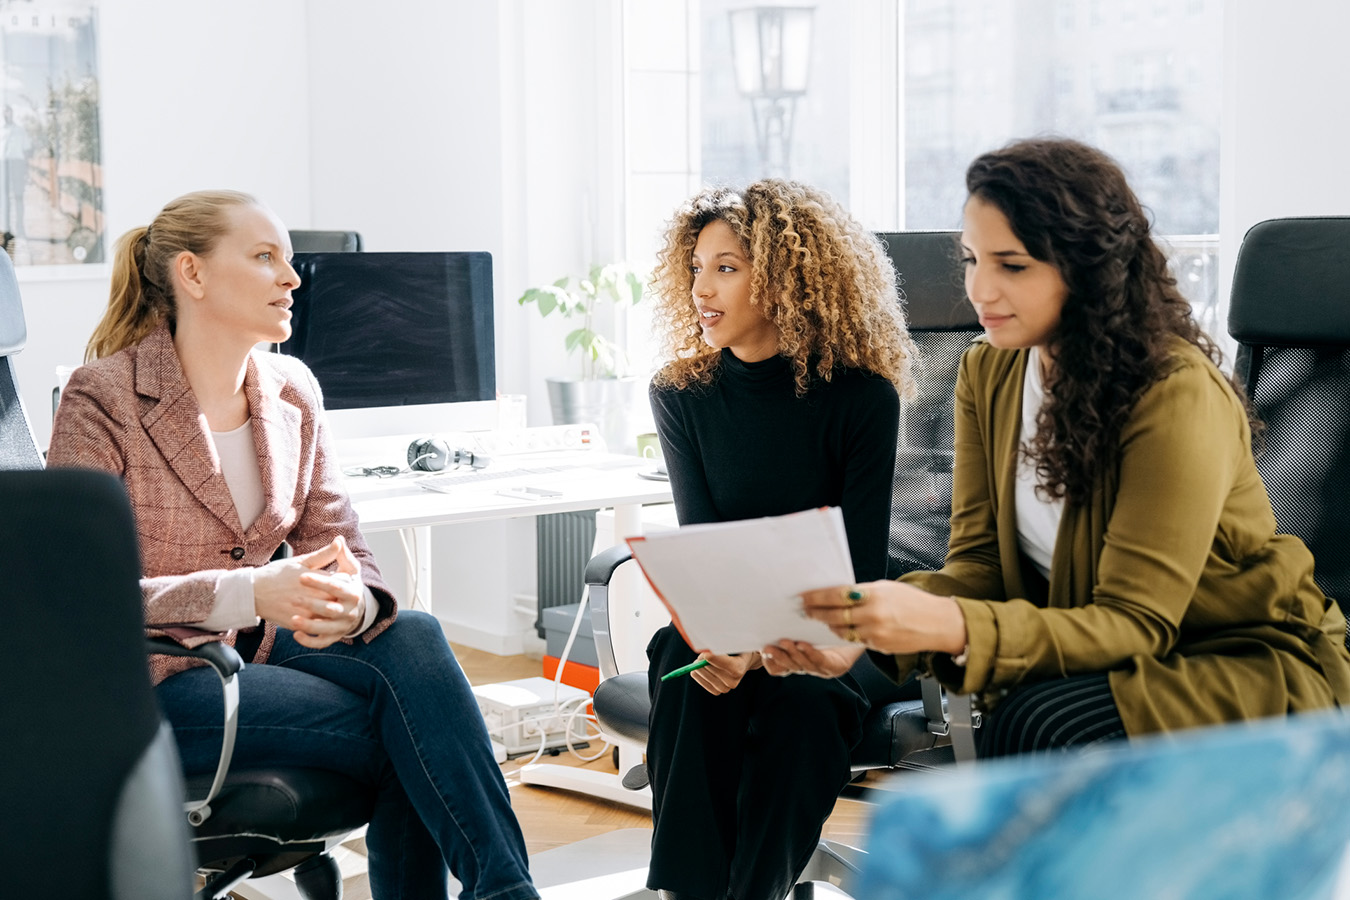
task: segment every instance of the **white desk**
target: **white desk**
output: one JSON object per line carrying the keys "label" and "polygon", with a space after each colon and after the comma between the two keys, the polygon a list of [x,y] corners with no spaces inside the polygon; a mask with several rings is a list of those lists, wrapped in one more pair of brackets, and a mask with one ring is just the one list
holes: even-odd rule
{"label": "white desk", "polygon": [[[640,477],[654,468],[650,460],[593,451],[551,451],[503,457],[483,471],[552,466],[567,467],[562,471],[456,483],[446,492],[428,490],[416,484],[423,474],[405,474],[389,478],[347,477],[346,484],[364,532],[402,530],[415,547],[416,569],[410,573],[421,595],[430,599],[433,580],[430,527],[523,517],[582,510],[614,508],[616,540],[641,533],[641,509],[642,504],[672,502],[670,483]],[[514,487],[537,487],[559,492],[559,496],[530,500],[504,496],[499,492]]]}
{"label": "white desk", "polygon": [[[455,483],[451,492],[429,491],[417,485],[422,473],[398,475],[391,478],[349,477],[345,481],[366,532],[460,523],[590,509],[629,507],[672,501],[669,483],[640,477],[654,468],[651,460],[596,451],[551,451],[503,457],[482,472],[490,474],[503,469],[566,466],[564,471]],[[502,496],[500,490],[525,485],[560,491],[561,495],[534,501]]]}

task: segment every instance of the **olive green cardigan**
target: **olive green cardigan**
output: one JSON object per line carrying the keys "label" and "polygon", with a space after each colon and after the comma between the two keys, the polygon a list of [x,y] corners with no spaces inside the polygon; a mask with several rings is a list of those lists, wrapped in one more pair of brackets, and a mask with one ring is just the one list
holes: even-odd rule
{"label": "olive green cardigan", "polygon": [[1217,369],[1198,349],[1178,339],[1172,370],[1143,394],[1122,430],[1117,464],[1102,477],[1087,505],[1066,504],[1057,534],[1048,584],[1020,553],[1013,497],[1020,435],[1022,384],[1029,351],[1004,351],[978,341],[964,355],[956,387],[954,494],[949,552],[942,570],[905,575],[904,581],[957,599],[965,616],[969,645],[965,668],[944,654],[897,657],[902,672],[922,664],[952,690],[982,694],[986,709],[1017,684],[1106,670],[1127,733],[1132,735],[1316,709],[1350,701],[1350,656],[1344,646],[1345,618],[1313,583],[1313,557],[1298,538],[1277,534],[1269,499],[1254,463],[1245,408]]}

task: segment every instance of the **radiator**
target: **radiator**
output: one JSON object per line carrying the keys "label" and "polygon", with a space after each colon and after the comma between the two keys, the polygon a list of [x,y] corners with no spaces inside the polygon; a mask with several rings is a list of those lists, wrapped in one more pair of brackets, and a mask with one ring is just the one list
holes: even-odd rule
{"label": "radiator", "polygon": [[596,530],[595,511],[588,510],[536,516],[537,548],[537,597],[538,609],[535,625],[538,636],[544,638],[543,610],[556,606],[577,603],[582,597],[584,586],[584,569],[592,553]]}

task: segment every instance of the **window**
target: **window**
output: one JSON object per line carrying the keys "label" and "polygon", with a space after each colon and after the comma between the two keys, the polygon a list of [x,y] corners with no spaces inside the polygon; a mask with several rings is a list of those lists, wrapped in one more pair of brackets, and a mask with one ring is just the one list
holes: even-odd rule
{"label": "window", "polygon": [[812,6],[752,6],[744,0],[703,0],[701,7],[702,70],[700,76],[703,182],[738,185],[766,176],[783,176],[809,182],[846,201],[849,187],[849,158],[847,141],[839,138],[850,133],[849,3],[845,0],[823,0]]}
{"label": "window", "polygon": [[[1121,163],[1141,200],[1155,216],[1155,231],[1168,243],[1181,290],[1190,298],[1211,335],[1225,337],[1217,306],[1218,192],[1221,24],[1218,4],[1201,5],[1185,28],[1096,28],[1070,31],[1066,20],[1074,6],[1064,0],[989,0],[980,5],[986,24],[995,24],[1002,38],[991,48],[928,2],[913,16],[914,3],[904,3],[903,52],[910,57],[929,46],[942,46],[951,70],[946,78],[934,71],[921,81],[907,79],[903,88],[905,190],[903,228],[954,228],[959,223],[964,167],[979,153],[1017,137],[1050,132],[1078,138],[1103,148]],[[1157,4],[1126,0],[1110,5],[1088,0],[1089,22],[1102,26],[1108,8],[1125,23],[1156,9]],[[980,72],[975,92],[956,73]],[[975,6],[968,0],[950,0],[946,7]]]}
{"label": "window", "polygon": [[[1018,137],[1052,133],[1075,137],[1107,150],[1120,162],[1171,249],[1180,285],[1216,338],[1224,338],[1217,307],[1218,182],[1222,4],[1216,0],[1187,2],[1183,19],[1157,0],[825,0],[756,5],[754,0],[705,0],[691,5],[691,36],[699,44],[694,71],[692,183],[738,185],[770,174],[791,177],[826,189],[875,230],[959,228],[966,165],[978,154]],[[639,15],[644,3],[627,0],[627,15]]]}

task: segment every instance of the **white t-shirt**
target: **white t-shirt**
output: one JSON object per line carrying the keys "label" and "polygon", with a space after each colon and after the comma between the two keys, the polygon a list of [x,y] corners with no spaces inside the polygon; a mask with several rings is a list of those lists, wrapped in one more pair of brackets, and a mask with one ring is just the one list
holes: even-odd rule
{"label": "white t-shirt", "polygon": [[[1019,454],[1014,500],[1020,549],[1044,576],[1048,578],[1057,534],[1063,510],[1063,499],[1045,502],[1037,495],[1035,465]],[[1025,445],[1037,435],[1037,417],[1044,399],[1040,348],[1031,348],[1023,385],[1022,416],[1020,444]]]}

